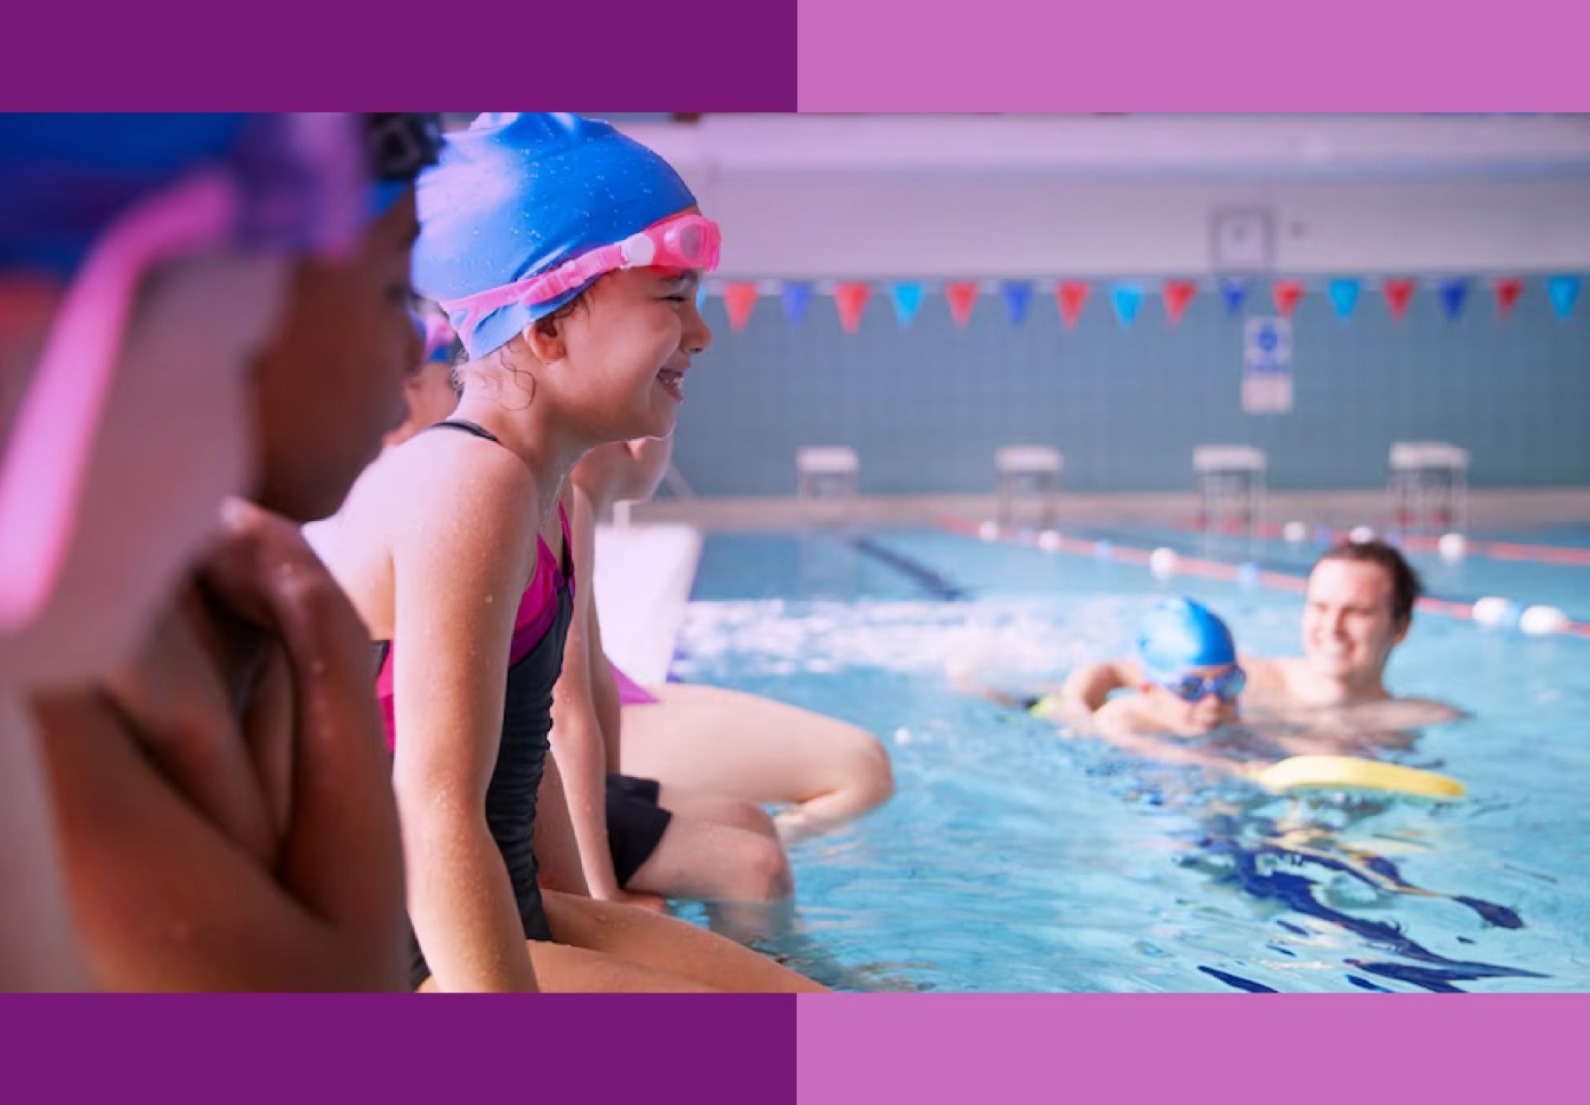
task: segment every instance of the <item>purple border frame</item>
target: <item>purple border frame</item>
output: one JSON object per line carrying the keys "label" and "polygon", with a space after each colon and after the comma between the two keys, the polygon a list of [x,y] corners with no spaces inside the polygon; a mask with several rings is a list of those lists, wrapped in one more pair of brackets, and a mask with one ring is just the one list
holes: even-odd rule
{"label": "purple border frame", "polygon": [[398,110],[569,109],[600,113],[657,110],[794,111],[796,0],[694,0],[687,5],[631,0],[545,5],[478,0],[463,5],[285,0],[241,7],[213,0],[158,0],[140,5],[97,0],[6,0],[0,31],[0,110]]}
{"label": "purple border frame", "polygon": [[[347,7],[287,0],[256,13],[194,0],[140,4],[7,2],[0,42],[0,108],[66,110],[562,107],[614,112],[669,107],[720,111],[1271,110],[1565,111],[1590,109],[1583,44],[1590,41],[1590,5],[1580,0],[1520,0],[1503,10],[1463,9],[1431,0],[1356,0],[1293,10],[1260,0],[1209,5],[1009,2],[967,13],[892,0],[802,0],[712,0],[674,7],[626,0],[545,10],[485,1],[460,12],[433,5]],[[0,996],[6,1099],[69,1100],[156,1087],[163,1099],[276,1103],[297,1098],[412,1099],[579,1097],[777,1103],[795,1100],[798,1022],[800,1098],[815,1103],[1010,1099],[1147,1100],[1207,1093],[1226,1101],[1424,1100],[1557,1102],[1590,1100],[1590,1064],[1578,1058],[1590,1033],[1590,996],[1252,995],[872,995],[824,997],[102,997]]]}
{"label": "purple border frame", "polygon": [[998,0],[959,12],[902,0],[800,0],[798,87],[800,111],[1064,111],[1299,112],[1400,111],[1528,112],[1585,110],[1590,104],[1585,43],[1590,42],[1590,5],[1580,0],[1519,0],[1501,7],[1456,5],[1442,0],[1334,0],[1330,4],[1288,5],[1268,0],[1216,0],[1212,3]]}
{"label": "purple border frame", "polygon": [[129,1100],[274,1105],[303,1101],[574,1102],[618,1100],[743,1105],[749,1094],[760,1105],[791,1105],[795,1087],[795,998],[787,995],[565,996],[453,995],[177,995],[27,996],[0,996],[0,1053],[6,1057],[1,1099],[18,1102]]}
{"label": "purple border frame", "polygon": [[889,1101],[974,1102],[1058,1101],[1159,1103],[1190,1100],[1295,1105],[1339,1105],[1343,1102],[1529,1102],[1533,1105],[1590,1101],[1590,1062],[1584,1058],[1584,1041],[1590,1038],[1590,995],[903,995],[799,996],[799,1102],[803,1105],[869,1105]]}

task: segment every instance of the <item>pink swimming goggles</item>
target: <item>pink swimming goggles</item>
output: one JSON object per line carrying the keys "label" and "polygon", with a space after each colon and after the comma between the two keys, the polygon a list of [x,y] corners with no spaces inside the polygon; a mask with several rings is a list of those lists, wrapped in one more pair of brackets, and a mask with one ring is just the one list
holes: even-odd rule
{"label": "pink swimming goggles", "polygon": [[721,235],[717,223],[702,216],[689,214],[668,218],[618,243],[594,249],[549,271],[511,283],[440,304],[454,318],[467,311],[467,319],[460,328],[463,338],[471,334],[476,323],[500,308],[515,305],[527,305],[548,302],[608,272],[634,268],[659,268],[713,271],[718,264]]}

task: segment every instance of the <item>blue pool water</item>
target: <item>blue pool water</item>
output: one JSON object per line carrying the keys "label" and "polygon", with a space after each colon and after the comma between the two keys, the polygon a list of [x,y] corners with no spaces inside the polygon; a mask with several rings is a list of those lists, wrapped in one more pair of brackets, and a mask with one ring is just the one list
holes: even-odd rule
{"label": "blue pool water", "polygon": [[[1247,785],[1135,760],[950,688],[945,663],[975,663],[991,682],[1052,679],[1083,660],[1126,652],[1137,617],[1160,594],[1175,591],[1203,599],[1227,616],[1245,650],[1273,654],[1297,652],[1298,596],[1189,577],[1159,583],[1143,568],[919,529],[851,534],[710,536],[706,544],[674,675],[765,694],[847,718],[880,735],[893,755],[898,795],[870,818],[793,849],[800,907],[795,930],[769,949],[817,977],[845,988],[965,991],[1351,991],[1360,990],[1579,991],[1590,989],[1590,737],[1590,640],[1500,633],[1440,615],[1422,615],[1389,672],[1395,691],[1451,700],[1470,716],[1426,731],[1396,759],[1458,776],[1470,794],[1449,806],[1365,795],[1269,796]],[[1471,560],[1455,567],[1429,563],[1431,590],[1459,597],[1494,592],[1590,613],[1590,570]],[[1276,544],[1264,558],[1304,569],[1313,551]],[[1396,892],[1390,875],[1429,893]]]}

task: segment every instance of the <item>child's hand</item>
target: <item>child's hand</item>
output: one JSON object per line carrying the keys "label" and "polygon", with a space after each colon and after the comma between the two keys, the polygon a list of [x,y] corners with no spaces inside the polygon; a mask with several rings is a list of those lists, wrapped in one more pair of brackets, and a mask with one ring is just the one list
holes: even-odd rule
{"label": "child's hand", "polygon": [[[177,652],[145,658],[145,683],[112,695],[89,690],[38,704],[62,828],[63,849],[86,952],[106,988],[130,990],[390,990],[406,988],[407,939],[398,820],[375,695],[370,642],[345,597],[292,525],[245,503],[227,508],[220,542],[201,570],[213,601],[196,619],[179,613],[174,623],[197,634]],[[251,792],[255,803],[250,819],[222,801],[232,788]],[[254,700],[244,711],[231,688],[243,675]],[[246,652],[261,666],[237,665]],[[261,820],[268,848],[257,847]],[[225,656],[227,640],[244,646]]]}
{"label": "child's hand", "polygon": [[293,734],[291,820],[287,827],[281,881],[304,905],[333,923],[370,929],[370,950],[403,949],[406,930],[399,826],[381,720],[374,695],[375,674],[370,640],[352,605],[294,525],[251,504],[234,499],[223,510],[223,542],[205,566],[204,581],[241,614],[257,620],[280,636],[291,674]]}
{"label": "child's hand", "polygon": [[281,823],[273,823],[264,788],[244,733],[229,672],[235,670],[220,653],[218,626],[196,591],[191,589],[161,613],[133,659],[112,673],[103,688],[150,759],[173,786],[235,845],[264,866],[274,867],[280,842]]}

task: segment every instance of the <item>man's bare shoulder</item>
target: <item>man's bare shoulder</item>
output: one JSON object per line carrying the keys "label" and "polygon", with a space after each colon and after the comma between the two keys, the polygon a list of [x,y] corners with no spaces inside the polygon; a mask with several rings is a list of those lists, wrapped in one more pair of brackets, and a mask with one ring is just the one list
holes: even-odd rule
{"label": "man's bare shoulder", "polygon": [[1273,658],[1242,654],[1239,658],[1239,663],[1247,676],[1247,693],[1255,695],[1285,695],[1294,681],[1290,670],[1301,662],[1301,658]]}

